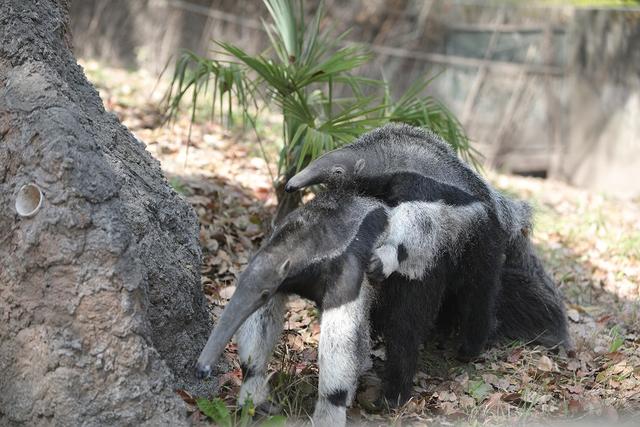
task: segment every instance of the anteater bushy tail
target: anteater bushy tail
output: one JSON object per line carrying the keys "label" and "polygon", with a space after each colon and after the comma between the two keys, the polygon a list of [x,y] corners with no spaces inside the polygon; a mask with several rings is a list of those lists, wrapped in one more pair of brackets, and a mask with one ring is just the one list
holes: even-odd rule
{"label": "anteater bushy tail", "polygon": [[531,242],[526,233],[521,233],[519,237],[514,238],[507,247],[502,274],[502,289],[497,304],[497,329],[496,334],[498,338],[518,339],[528,342],[534,342],[549,347],[563,346],[568,350],[572,349],[573,345],[568,332],[567,319],[562,296],[553,280],[545,270]]}

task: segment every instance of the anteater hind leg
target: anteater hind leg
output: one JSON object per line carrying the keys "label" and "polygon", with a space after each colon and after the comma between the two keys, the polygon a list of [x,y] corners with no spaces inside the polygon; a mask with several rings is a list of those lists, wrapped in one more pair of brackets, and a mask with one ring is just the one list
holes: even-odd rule
{"label": "anteater hind leg", "polygon": [[269,392],[268,379],[266,374],[268,361],[275,345],[282,331],[283,326],[286,296],[276,293],[269,302],[250,316],[239,329],[236,335],[239,357],[243,373],[243,383],[239,395],[238,401],[241,406],[249,397],[256,407],[261,407],[264,411],[270,412],[268,397]]}
{"label": "anteater hind leg", "polygon": [[368,335],[369,288],[366,283],[361,286],[358,297],[354,300],[335,306],[324,309],[321,316],[321,329],[318,360],[319,368],[319,375],[318,398],[313,416],[314,426],[343,426],[346,422],[346,407],[352,403],[357,385],[357,380],[362,370],[366,368],[369,349]]}

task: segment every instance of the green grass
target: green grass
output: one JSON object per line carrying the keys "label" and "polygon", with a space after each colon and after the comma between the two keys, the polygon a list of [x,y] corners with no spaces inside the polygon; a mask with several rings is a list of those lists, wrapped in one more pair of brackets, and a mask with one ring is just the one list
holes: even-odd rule
{"label": "green grass", "polygon": [[178,193],[184,196],[186,196],[190,195],[190,191],[182,182],[179,177],[173,176],[168,179],[168,181],[169,185]]}
{"label": "green grass", "polygon": [[202,398],[196,401],[198,409],[220,427],[246,427],[250,426],[269,427],[282,427],[286,424],[287,418],[281,415],[262,417],[256,416],[256,412],[253,403],[250,399],[244,402],[243,406],[239,408],[227,405],[222,399],[216,398],[210,400]]}

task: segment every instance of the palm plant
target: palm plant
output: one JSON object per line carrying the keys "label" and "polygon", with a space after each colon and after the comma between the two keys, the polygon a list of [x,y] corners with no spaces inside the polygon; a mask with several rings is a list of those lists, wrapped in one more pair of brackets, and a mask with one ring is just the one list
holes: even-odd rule
{"label": "palm plant", "polygon": [[213,101],[212,115],[218,103],[222,120],[225,110],[228,124],[232,124],[234,109],[239,109],[244,123],[252,126],[257,134],[256,119],[263,106],[276,105],[282,115],[284,143],[279,155],[277,178],[273,177],[279,204],[278,218],[299,204],[299,196],[291,196],[283,192],[284,183],[295,173],[321,154],[351,141],[366,131],[391,121],[403,122],[429,128],[443,137],[465,158],[476,165],[475,154],[457,119],[435,98],[423,95],[425,89],[433,79],[426,77],[417,80],[398,100],[391,99],[388,82],[360,77],[354,74],[354,70],[371,59],[371,55],[363,46],[345,43],[345,33],[336,38],[329,30],[321,31],[320,26],[324,11],[322,3],[309,23],[305,22],[302,0],[263,0],[274,22],[263,22],[270,41],[270,48],[262,55],[250,55],[242,49],[229,43],[215,42],[229,60],[208,59],[188,51],[177,61],[167,97],[169,118],[177,116],[182,100],[188,97],[193,121],[199,99],[208,94]]}

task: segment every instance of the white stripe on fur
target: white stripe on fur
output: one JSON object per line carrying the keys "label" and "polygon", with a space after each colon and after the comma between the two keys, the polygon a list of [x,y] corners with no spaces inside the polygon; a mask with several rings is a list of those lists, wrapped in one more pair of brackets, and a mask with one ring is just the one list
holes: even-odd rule
{"label": "white stripe on fur", "polygon": [[[396,271],[411,279],[421,279],[429,268],[433,267],[439,258],[444,252],[455,253],[461,251],[469,236],[469,231],[487,218],[487,213],[484,206],[478,202],[462,206],[452,206],[439,202],[430,202],[417,201],[402,203],[392,210],[390,216],[388,237],[382,246],[376,250],[376,254],[383,263],[383,273],[388,277],[391,273]],[[400,263],[397,259],[397,248],[401,244],[405,247],[408,257]]]}
{"label": "white stripe on fur", "polygon": [[[366,277],[363,282],[357,299],[343,305],[323,311],[321,321],[321,330],[319,348],[319,386],[318,399],[313,418],[314,426],[337,426],[344,425],[346,421],[346,407],[340,406],[333,405],[327,397],[334,393],[343,390],[347,392],[346,406],[349,406],[352,402],[356,391],[358,375],[369,365],[368,360],[370,351],[369,336],[369,320],[368,316],[370,299],[370,289]],[[367,343],[359,342],[359,338],[366,339]]]}

